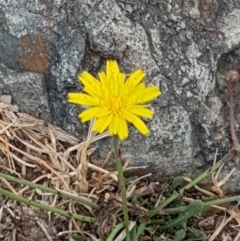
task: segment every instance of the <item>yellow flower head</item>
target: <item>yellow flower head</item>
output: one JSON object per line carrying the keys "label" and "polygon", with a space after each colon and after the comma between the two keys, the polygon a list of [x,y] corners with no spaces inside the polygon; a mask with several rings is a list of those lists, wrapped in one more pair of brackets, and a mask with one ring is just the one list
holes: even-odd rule
{"label": "yellow flower head", "polygon": [[127,79],[125,74],[120,72],[119,67],[116,61],[108,60],[106,66],[106,72],[101,72],[98,74],[99,80],[98,80],[85,71],[79,76],[79,80],[84,86],[84,93],[68,93],[68,102],[81,105],[89,106],[90,108],[82,112],[79,117],[83,123],[96,117],[96,121],[92,130],[100,134],[108,128],[110,135],[117,135],[122,140],[128,137],[128,129],[127,122],[132,123],[143,135],[147,135],[149,131],[147,127],[141,119],[141,117],[152,118],[154,112],[147,108],[149,107],[145,104],[161,95],[160,91],[157,86],[147,87],[144,83],[140,83],[146,74],[140,69],[129,75]]}

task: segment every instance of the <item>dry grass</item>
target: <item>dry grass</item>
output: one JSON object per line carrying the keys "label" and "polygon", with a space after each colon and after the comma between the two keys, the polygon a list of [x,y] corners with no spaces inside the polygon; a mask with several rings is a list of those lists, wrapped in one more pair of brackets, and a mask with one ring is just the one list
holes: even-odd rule
{"label": "dry grass", "polygon": [[[85,142],[81,142],[75,137],[55,126],[45,122],[25,113],[14,113],[11,109],[10,103],[0,102],[0,170],[6,173],[29,180],[35,183],[43,184],[46,186],[88,199],[95,203],[101,202],[101,192],[109,188],[112,189],[111,185],[116,184],[117,178],[116,172],[110,172],[104,169],[104,166],[108,160],[111,154],[108,154],[101,167],[92,164],[88,161],[95,148],[91,145],[96,141],[108,136],[107,132],[97,136],[91,132],[91,127]],[[1,177],[1,185],[7,188],[14,193],[56,207],[66,209],[70,212],[77,212],[78,208],[76,203],[68,200],[59,199],[57,195],[43,193],[39,190],[34,190],[27,187],[22,187],[18,185],[13,185]],[[69,233],[73,230],[79,230],[79,225],[71,219]],[[91,216],[93,210],[88,207],[84,207],[85,211],[83,211]],[[6,203],[2,203],[2,209]]]}
{"label": "dry grass", "polygon": [[[76,232],[93,240],[104,240],[104,234],[109,231],[106,227],[111,229],[122,215],[117,175],[115,171],[111,172],[106,170],[105,167],[110,158],[111,153],[106,154],[106,159],[98,166],[91,164],[90,157],[95,150],[93,143],[108,136],[108,132],[96,136],[91,130],[92,122],[85,142],[81,142],[75,137],[55,126],[38,119],[28,114],[14,112],[10,103],[0,102],[0,171],[67,193],[85,198],[102,206],[100,211],[94,210],[88,206],[80,204],[71,200],[63,199],[57,195],[43,193],[39,190],[11,183],[1,177],[0,186],[5,188],[18,195],[68,211],[90,216],[98,217],[98,226],[83,223],[70,219],[54,216],[47,212],[43,212],[0,196],[0,240],[48,240],[69,240],[71,235]],[[196,219],[195,225],[199,228],[206,231],[209,240],[240,241],[239,227],[240,223],[240,216],[239,209],[235,206],[223,207],[215,206],[216,211],[207,217]],[[155,183],[147,183],[142,177],[131,182],[127,191],[127,196],[131,197],[133,193],[142,195],[142,200],[146,198],[156,205],[164,200],[163,192],[166,188],[165,184]],[[233,171],[223,180],[218,181],[220,170],[212,175],[213,184],[212,191],[207,191],[203,188],[196,186],[194,191],[201,195],[207,197],[225,197],[221,187],[229,178]],[[129,203],[130,216],[134,219],[134,215],[146,217],[149,209]],[[184,202],[189,202],[195,198],[192,194],[191,197],[183,197]],[[113,222],[111,227],[105,225],[107,220]],[[151,236],[144,236],[141,240],[151,240]],[[163,240],[172,240],[167,236],[162,235]],[[185,181],[190,182],[190,178],[184,177]],[[123,169],[127,169],[128,161]],[[117,240],[122,240],[120,234]]]}

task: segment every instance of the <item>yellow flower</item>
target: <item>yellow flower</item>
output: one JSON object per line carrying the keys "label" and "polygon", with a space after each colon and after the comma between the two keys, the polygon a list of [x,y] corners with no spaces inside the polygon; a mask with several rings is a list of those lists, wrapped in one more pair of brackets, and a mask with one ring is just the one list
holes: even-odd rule
{"label": "yellow flower", "polygon": [[146,103],[161,95],[160,91],[157,86],[147,87],[144,83],[140,83],[146,74],[140,69],[129,75],[127,79],[125,74],[120,72],[118,65],[116,61],[108,60],[106,64],[106,72],[101,72],[98,74],[99,80],[98,80],[85,71],[79,76],[79,80],[84,86],[84,93],[68,93],[68,102],[81,105],[89,106],[90,108],[82,112],[79,116],[82,122],[85,122],[95,118],[97,119],[92,130],[100,134],[108,128],[110,135],[117,135],[122,140],[128,137],[128,127],[127,122],[132,123],[143,135],[147,135],[149,131],[146,125],[141,119],[141,117],[152,118],[154,113],[148,107]]}

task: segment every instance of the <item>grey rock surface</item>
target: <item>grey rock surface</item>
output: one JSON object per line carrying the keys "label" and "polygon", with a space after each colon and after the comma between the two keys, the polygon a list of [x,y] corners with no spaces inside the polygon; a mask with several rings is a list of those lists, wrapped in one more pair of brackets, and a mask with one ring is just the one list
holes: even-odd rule
{"label": "grey rock surface", "polygon": [[48,101],[48,96],[46,92],[45,80],[43,75],[41,74],[29,72],[17,72],[7,69],[5,65],[1,64],[0,67],[0,96],[6,95],[10,95],[13,99],[11,100],[18,106],[20,110],[28,113],[37,117],[40,117],[49,122],[53,119],[51,119],[50,109]]}
{"label": "grey rock surface", "polygon": [[[130,137],[123,145],[123,153],[134,156],[132,165],[148,165],[155,178],[171,177],[180,174],[195,176],[212,164],[216,149],[219,149],[219,159],[231,149],[229,134],[228,98],[226,78],[227,72],[232,69],[240,71],[240,1],[195,0],[169,0],[165,1],[155,0],[64,0],[60,1],[38,0],[6,1],[0,0],[0,60],[2,64],[0,68],[0,94],[12,94],[14,102],[18,104],[22,111],[31,106],[37,109],[41,118],[49,120],[83,139],[86,134],[87,124],[81,124],[77,119],[77,115],[83,108],[66,104],[66,94],[70,91],[78,91],[82,89],[76,77],[84,69],[95,75],[100,70],[104,69],[106,59],[116,59],[124,72],[129,73],[139,68],[147,72],[146,82],[159,86],[162,91],[162,96],[152,103],[155,113],[154,119],[147,122],[152,134],[145,138],[132,128]],[[237,167],[226,188],[230,191],[239,191],[240,171]],[[235,112],[237,134],[240,138],[239,124],[240,120],[240,103],[236,97]],[[99,143],[99,156],[103,157],[110,148],[107,141]],[[234,164],[230,163],[225,168],[225,173],[229,172]],[[234,94],[238,97],[240,89]]]}

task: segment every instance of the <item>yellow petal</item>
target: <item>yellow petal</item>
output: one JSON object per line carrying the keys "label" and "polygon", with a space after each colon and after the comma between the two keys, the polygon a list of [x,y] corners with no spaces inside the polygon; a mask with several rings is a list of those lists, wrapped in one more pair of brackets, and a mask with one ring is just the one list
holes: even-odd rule
{"label": "yellow petal", "polygon": [[112,75],[107,77],[109,77],[109,85],[112,95],[116,96],[117,95],[118,83],[118,75],[110,74]]}
{"label": "yellow petal", "polygon": [[98,74],[101,84],[105,86],[106,88],[108,86],[107,77],[105,73],[103,72],[99,72]]}
{"label": "yellow petal", "polygon": [[148,118],[152,118],[152,117],[154,113],[154,112],[147,108],[143,106],[139,105],[135,105],[127,111],[131,112],[132,114],[136,114],[135,115],[144,117]]}
{"label": "yellow petal", "polygon": [[119,124],[118,131],[118,135],[121,140],[126,139],[128,136],[128,130],[127,121],[123,118],[119,116]]}
{"label": "yellow petal", "polygon": [[111,121],[112,117],[112,115],[108,115],[98,118],[96,122],[94,123],[93,130],[94,131],[98,133],[101,133],[106,130],[106,129],[109,125]]}
{"label": "yellow petal", "polygon": [[116,95],[118,88],[118,79],[120,72],[119,67],[116,61],[112,60],[108,60],[110,61],[107,61],[106,71],[106,75],[109,89],[110,89],[113,94]]}
{"label": "yellow petal", "polygon": [[117,74],[121,73],[120,72],[119,67],[117,61],[113,60],[109,60],[108,63],[109,61],[109,69],[112,73]]}
{"label": "yellow petal", "polygon": [[79,80],[84,86],[84,91],[93,96],[97,98],[102,98],[102,94],[100,90],[100,82],[87,72],[85,71],[80,75],[79,76]]}
{"label": "yellow petal", "polygon": [[125,74],[119,73],[115,74],[111,74],[113,75],[111,76],[109,85],[113,95],[115,96],[119,96],[123,94],[122,93],[124,88],[125,77]]}
{"label": "yellow petal", "polygon": [[125,110],[123,110],[122,114],[123,118],[124,118],[129,122],[133,124],[143,135],[145,135],[149,134],[149,131],[146,125],[145,124],[140,118],[133,114]]}
{"label": "yellow petal", "polygon": [[93,89],[93,88],[89,86],[85,86],[83,90],[85,92],[95,98],[103,99],[102,98],[102,94],[99,90],[98,92],[97,89]]}
{"label": "yellow petal", "polygon": [[112,74],[118,75],[120,72],[117,62],[114,60],[108,60],[106,64],[106,74],[107,78],[111,76],[112,76]]}
{"label": "yellow petal", "polygon": [[92,87],[99,88],[100,86],[100,82],[94,77],[90,74],[87,72],[86,71],[82,72],[79,76],[78,75],[79,81],[83,83],[83,85],[91,85]]}
{"label": "yellow petal", "polygon": [[110,102],[110,98],[112,97],[112,91],[110,89],[110,85],[108,83],[106,74],[103,72],[101,72],[97,75],[99,75],[99,78],[101,82],[100,92],[102,93],[102,98],[100,99],[104,100],[103,99],[107,101],[108,102]]}
{"label": "yellow petal", "polygon": [[146,73],[145,73],[140,69],[136,71],[131,74],[130,75],[126,82],[126,87],[129,88],[133,88],[139,84],[146,75]]}
{"label": "yellow petal", "polygon": [[130,89],[130,88],[126,90],[126,87],[124,93],[125,98],[129,99],[129,101],[132,97],[134,100],[136,96],[139,96],[139,92],[140,94],[143,90],[147,89],[146,88],[145,84],[142,83],[140,84],[134,88],[132,89]]}
{"label": "yellow petal", "polygon": [[90,108],[84,111],[78,116],[81,120],[83,122],[89,121],[90,120],[94,118],[98,118],[104,116],[111,114],[110,113],[109,109],[105,108],[101,106],[97,106]]}
{"label": "yellow petal", "polygon": [[112,119],[109,126],[109,131],[110,135],[116,135],[118,131],[119,121],[119,116],[115,114],[113,114],[112,117]]}
{"label": "yellow petal", "polygon": [[125,76],[125,74],[120,73],[118,77],[118,84],[117,93],[115,93],[119,96],[122,96],[124,88]]}
{"label": "yellow petal", "polygon": [[138,101],[137,99],[136,104],[139,104],[148,102],[156,98],[161,95],[161,91],[159,90],[157,86],[150,86],[152,87],[148,87],[141,91],[138,96]]}
{"label": "yellow petal", "polygon": [[99,99],[96,98],[86,94],[78,93],[68,93],[67,98],[68,98],[68,102],[71,103],[82,105],[91,106],[95,106],[99,104]]}

